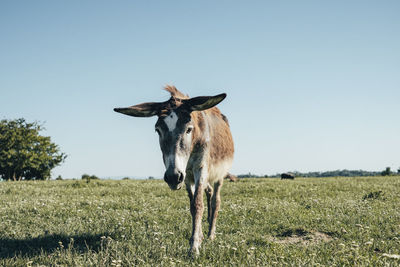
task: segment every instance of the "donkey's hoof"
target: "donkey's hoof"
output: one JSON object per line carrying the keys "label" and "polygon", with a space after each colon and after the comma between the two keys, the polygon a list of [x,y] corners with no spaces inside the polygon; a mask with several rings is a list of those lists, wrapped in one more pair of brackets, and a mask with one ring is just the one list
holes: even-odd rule
{"label": "donkey's hoof", "polygon": [[196,257],[199,256],[200,252],[199,253],[199,248],[197,247],[191,247],[188,252],[188,255],[192,257]]}

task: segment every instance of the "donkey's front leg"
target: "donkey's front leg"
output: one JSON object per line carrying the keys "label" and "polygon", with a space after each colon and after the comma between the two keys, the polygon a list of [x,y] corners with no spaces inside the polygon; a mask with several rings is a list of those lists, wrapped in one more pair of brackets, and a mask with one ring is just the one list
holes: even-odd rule
{"label": "donkey's front leg", "polygon": [[199,250],[203,237],[201,223],[204,209],[203,196],[204,189],[202,184],[197,182],[193,200],[192,202],[191,200],[191,210],[193,210],[192,217],[192,236],[190,240],[190,253],[199,254]]}

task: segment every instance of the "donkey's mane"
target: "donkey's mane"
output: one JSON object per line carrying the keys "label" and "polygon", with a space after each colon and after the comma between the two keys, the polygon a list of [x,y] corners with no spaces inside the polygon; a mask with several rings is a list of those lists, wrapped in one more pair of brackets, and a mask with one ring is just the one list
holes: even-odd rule
{"label": "donkey's mane", "polygon": [[164,87],[164,91],[165,90],[171,94],[171,96],[169,100],[165,102],[164,101],[164,105],[159,114],[159,116],[163,117],[169,115],[170,111],[182,105],[182,100],[187,99],[189,99],[189,96],[184,94],[178,90],[175,86],[171,85],[167,85]]}
{"label": "donkey's mane", "polygon": [[164,90],[168,91],[171,95],[171,97],[179,99],[188,99],[189,97],[189,96],[184,94],[178,90],[175,86],[171,85],[166,85],[164,88]]}

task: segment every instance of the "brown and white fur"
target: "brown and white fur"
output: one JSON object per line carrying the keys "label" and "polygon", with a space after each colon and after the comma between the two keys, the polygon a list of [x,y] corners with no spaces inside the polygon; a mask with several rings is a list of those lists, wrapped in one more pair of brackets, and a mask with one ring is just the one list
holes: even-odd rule
{"label": "brown and white fur", "polygon": [[159,140],[164,162],[166,168],[164,179],[172,190],[180,189],[185,184],[189,196],[192,219],[192,235],[190,239],[190,253],[199,254],[199,248],[203,238],[201,223],[204,209],[203,192],[205,192],[207,197],[209,231],[207,236],[211,239],[215,239],[216,221],[220,205],[220,192],[224,178],[228,173],[233,161],[234,149],[233,141],[227,119],[215,106],[226,98],[226,93],[214,96],[205,96],[190,98],[179,91],[173,86],[166,86],[165,89],[172,95],[168,101],[158,103],[150,102],[124,108],[113,109],[117,112],[136,117],[148,117],[157,115],[158,119],[155,125],[155,129],[159,135]]}

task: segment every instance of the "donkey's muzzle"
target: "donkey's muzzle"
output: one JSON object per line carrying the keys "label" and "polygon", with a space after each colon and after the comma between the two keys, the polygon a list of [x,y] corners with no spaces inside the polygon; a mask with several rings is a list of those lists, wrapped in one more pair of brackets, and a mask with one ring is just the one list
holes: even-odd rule
{"label": "donkey's muzzle", "polygon": [[164,175],[164,180],[169,186],[172,190],[177,190],[181,188],[185,177],[183,173],[180,171],[171,170],[167,170]]}

